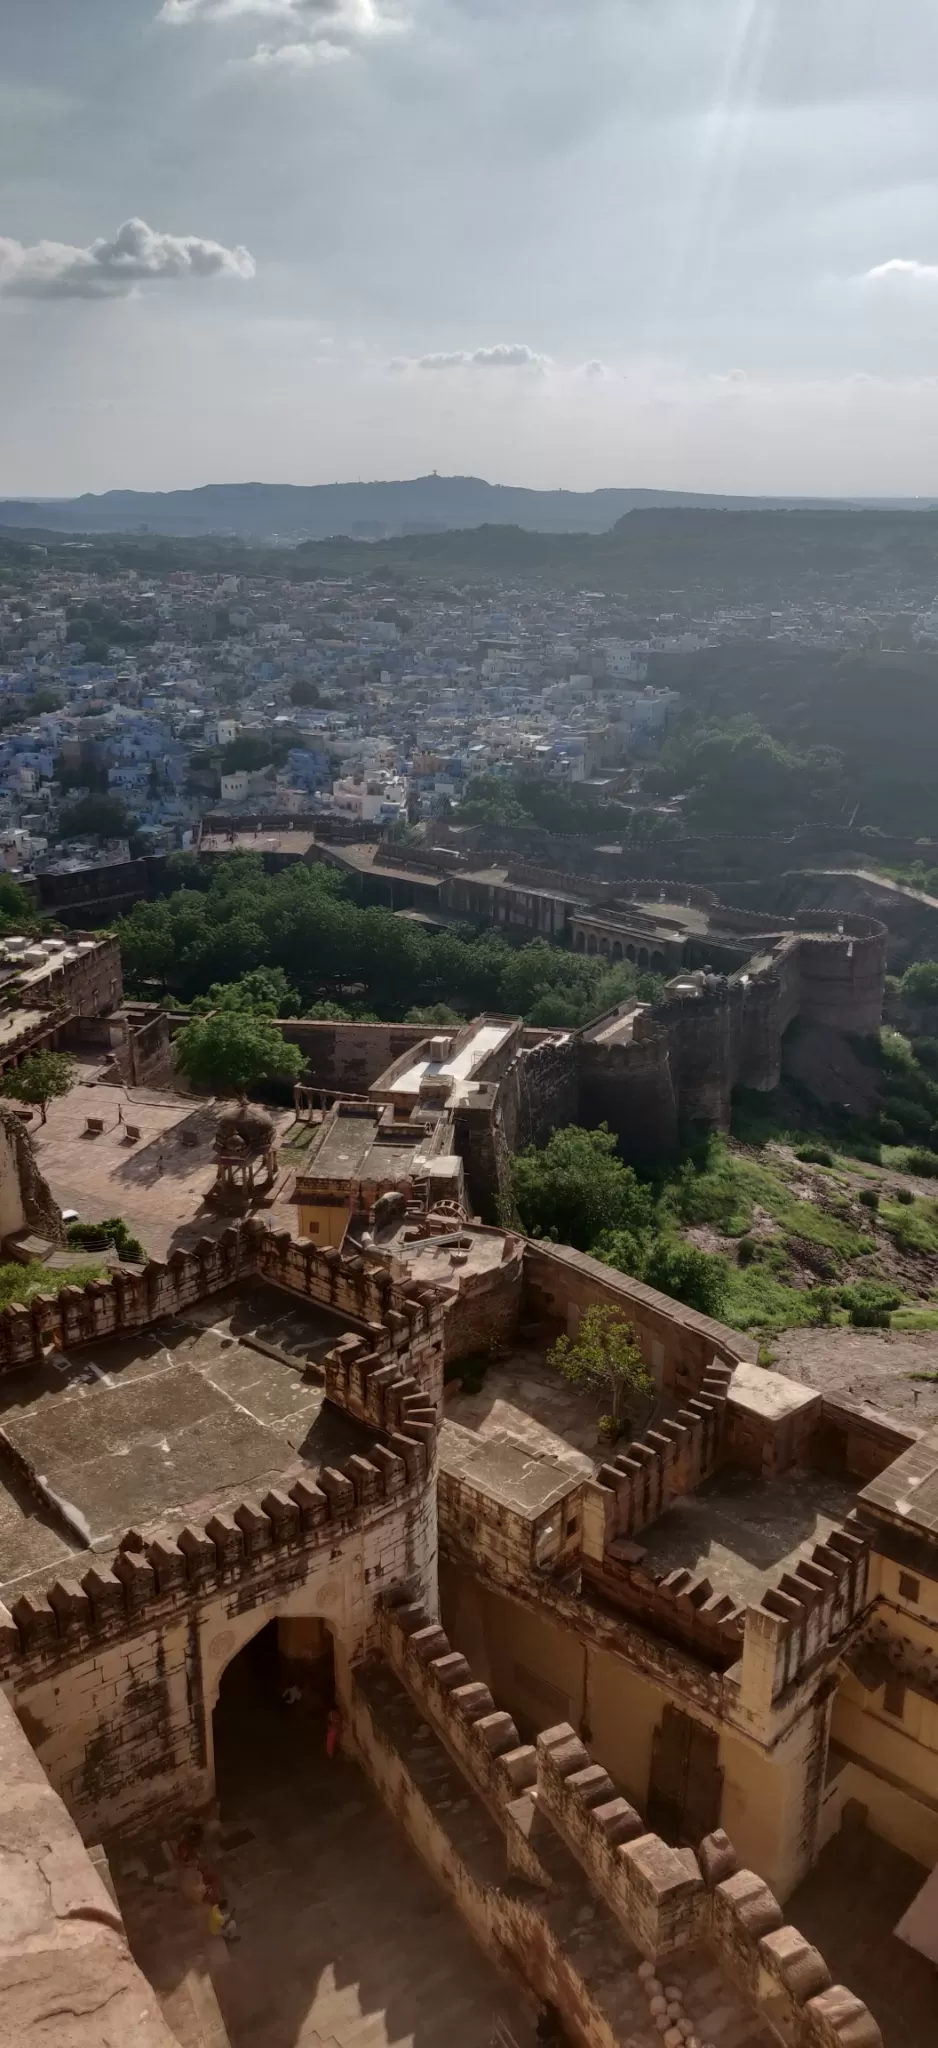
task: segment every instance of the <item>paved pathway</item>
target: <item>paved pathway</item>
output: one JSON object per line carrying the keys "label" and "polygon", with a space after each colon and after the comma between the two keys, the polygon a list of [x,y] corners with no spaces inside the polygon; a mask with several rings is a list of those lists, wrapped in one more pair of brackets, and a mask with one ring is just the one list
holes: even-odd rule
{"label": "paved pathway", "polygon": [[257,1708],[239,1736],[220,1751],[223,1829],[217,1867],[243,1936],[231,1951],[208,1936],[206,1908],[154,1885],[152,1872],[160,1867],[159,1843],[147,1844],[136,1874],[126,1866],[141,1854],[137,1845],[108,1845],[133,1951],[180,2032],[181,2048],[201,2048],[202,2034],[194,2021],[187,2025],[189,1973],[210,1971],[232,2048],[489,2048],[496,2016],[519,2014],[513,1987],[495,1971],[400,1834],[355,1764],[325,1761],[320,1725],[274,1706]]}

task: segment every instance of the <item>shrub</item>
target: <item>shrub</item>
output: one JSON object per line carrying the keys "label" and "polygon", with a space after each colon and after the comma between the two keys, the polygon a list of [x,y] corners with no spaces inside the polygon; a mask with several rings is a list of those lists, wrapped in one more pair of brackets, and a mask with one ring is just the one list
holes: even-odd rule
{"label": "shrub", "polygon": [[904,1206],[911,1206],[915,1199],[913,1191],[904,1186],[899,1186],[893,1192],[893,1197],[896,1202]]}
{"label": "shrub", "polygon": [[863,1188],[858,1195],[858,1203],[874,1213],[879,1209],[880,1197],[879,1192],[872,1188]]}
{"label": "shrub", "polygon": [[832,1168],[835,1163],[834,1156],[828,1147],[813,1143],[807,1143],[796,1148],[796,1157],[803,1162]]}
{"label": "shrub", "polygon": [[922,1148],[911,1148],[907,1155],[907,1170],[921,1177],[932,1178],[938,1178],[938,1153]]}
{"label": "shrub", "polygon": [[116,1217],[98,1223],[74,1222],[65,1227],[68,1245],[94,1250],[113,1246],[121,1260],[127,1263],[146,1263],[146,1254],[140,1242],[131,1232],[122,1218]]}
{"label": "shrub", "polygon": [[757,1248],[756,1241],[752,1236],[746,1235],[739,1239],[737,1246],[737,1254],[738,1262],[742,1267],[750,1264],[755,1256]]}
{"label": "shrub", "polygon": [[879,1113],[876,1118],[876,1127],[877,1133],[882,1142],[888,1145],[898,1145],[902,1143],[904,1135],[902,1125],[892,1117]]}
{"label": "shrub", "polygon": [[854,1311],[887,1313],[901,1306],[902,1296],[900,1291],[886,1283],[870,1280],[861,1280],[844,1285],[839,1291],[840,1304],[848,1310],[853,1318]]}
{"label": "shrub", "polygon": [[891,1324],[891,1312],[883,1309],[876,1309],[858,1304],[851,1308],[849,1312],[849,1319],[852,1326],[858,1328],[889,1328]]}
{"label": "shrub", "polygon": [[834,1290],[823,1285],[812,1290],[810,1305],[813,1319],[818,1325],[829,1326],[832,1321],[836,1298]]}
{"label": "shrub", "polygon": [[723,1258],[706,1253],[691,1245],[660,1238],[654,1242],[645,1262],[644,1277],[647,1283],[704,1314],[716,1317],[721,1316],[727,1288],[727,1264]]}

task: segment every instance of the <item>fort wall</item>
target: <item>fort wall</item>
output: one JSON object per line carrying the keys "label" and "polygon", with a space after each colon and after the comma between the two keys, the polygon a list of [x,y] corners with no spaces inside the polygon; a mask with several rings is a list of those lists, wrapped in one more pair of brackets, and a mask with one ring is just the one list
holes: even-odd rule
{"label": "fort wall", "polygon": [[[573,2040],[589,2048],[623,2039],[662,2008],[643,2005],[676,1962],[681,1970],[674,2017],[701,2037],[708,2030],[696,2006],[706,1972],[718,1968],[728,2024],[765,2021],[780,2040],[811,2048],[881,2048],[880,2030],[862,2003],[832,1981],[822,1957],[790,1926],[770,1889],[739,1861],[728,1837],[720,1830],[705,1837],[696,1854],[670,1847],[652,1831],[567,1723],[554,1724],[529,1744],[422,1604],[403,1588],[385,1602],[380,1624],[382,1656],[368,1660],[353,1673],[353,1732],[363,1761],[418,1849],[492,1953],[508,1954],[539,1997],[556,2005]],[[436,1751],[415,1740],[422,1718]]]}
{"label": "fort wall", "polygon": [[[224,1666],[270,1617],[322,1617],[347,1658],[367,1646],[382,1585],[408,1574],[433,1606],[436,1600],[436,1440],[440,1403],[439,1336],[429,1372],[427,1352],[409,1342],[412,1323],[402,1311],[387,1307],[383,1324],[344,1335],[322,1361],[327,1399],[370,1428],[366,1450],[218,1510],[202,1525],[127,1530],[113,1555],[76,1556],[73,1575],[22,1592],[0,1615],[0,1677],[51,1781],[86,1834],[134,1822],[154,1811],[174,1815],[206,1803],[213,1789],[212,1715]],[[17,1475],[26,1487],[43,1484],[23,1469]],[[418,1339],[427,1333],[423,1314],[416,1317]]]}

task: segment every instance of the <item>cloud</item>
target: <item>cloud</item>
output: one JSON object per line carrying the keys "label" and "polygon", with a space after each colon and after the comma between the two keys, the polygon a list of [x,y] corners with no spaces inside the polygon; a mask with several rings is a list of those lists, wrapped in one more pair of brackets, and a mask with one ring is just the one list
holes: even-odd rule
{"label": "cloud", "polygon": [[21,297],[101,299],[128,295],[139,282],[155,279],[226,277],[248,279],[255,275],[254,260],[244,247],[229,248],[216,242],[192,236],[178,236],[153,230],[139,217],[123,222],[112,240],[100,238],[84,248],[46,240],[30,245],[0,236],[0,293]]}
{"label": "cloud", "polygon": [[547,356],[538,354],[524,343],[500,343],[490,347],[476,349],[469,359],[474,366],[489,368],[513,368],[522,367],[545,368],[550,360]]}
{"label": "cloud", "polygon": [[900,286],[923,287],[930,289],[938,288],[938,264],[931,264],[912,259],[894,257],[866,272],[861,280],[865,285],[878,286]]}
{"label": "cloud", "polygon": [[417,367],[422,370],[444,370],[466,366],[471,360],[469,353],[463,351],[445,352],[429,353],[417,359]]}
{"label": "cloud", "polygon": [[249,61],[257,66],[297,72],[334,62],[368,39],[399,32],[409,25],[400,0],[163,0],[159,18],[179,27],[195,23],[222,24],[254,19],[280,27],[290,40],[260,44]]}
{"label": "cloud", "polygon": [[590,359],[581,366],[581,375],[591,379],[602,379],[607,375],[606,367],[600,359]]}
{"label": "cloud", "polygon": [[348,58],[351,54],[350,46],[322,38],[314,41],[276,45],[260,44],[247,62],[254,67],[278,69],[285,72],[302,73],[334,64]]}
{"label": "cloud", "polygon": [[[442,371],[462,368],[509,369],[523,368],[545,370],[552,360],[547,356],[536,352],[525,343],[499,343],[494,345],[475,349],[428,353],[416,359],[416,367],[421,370]],[[399,367],[406,363],[406,359],[396,358],[392,367]]]}

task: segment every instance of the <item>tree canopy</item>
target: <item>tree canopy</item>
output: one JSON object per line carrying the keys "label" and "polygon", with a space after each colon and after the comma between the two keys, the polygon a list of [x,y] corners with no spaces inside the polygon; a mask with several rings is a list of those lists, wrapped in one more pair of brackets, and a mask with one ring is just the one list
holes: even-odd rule
{"label": "tree canopy", "polygon": [[582,1250],[589,1250],[604,1231],[620,1231],[637,1238],[652,1227],[654,1204],[650,1191],[618,1156],[616,1136],[603,1124],[592,1130],[571,1125],[554,1131],[544,1149],[527,1148],[513,1160],[512,1180],[514,1200],[524,1229],[533,1235],[548,1236]]}
{"label": "tree canopy", "polygon": [[92,837],[103,839],[131,837],[136,828],[136,822],[121,798],[105,793],[91,795],[65,807],[61,813],[59,834],[61,838]]}
{"label": "tree canopy", "polygon": [[232,854],[212,864],[189,854],[176,854],[168,865],[178,886],[168,898],[138,904],[118,925],[125,977],[130,990],[169,992],[187,1002],[241,981],[258,968],[283,973],[305,1016],[323,1002],[355,1016],[367,1011],[391,1020],[403,1018],[409,1009],[443,1005],[461,1016],[487,1009],[575,1028],[631,994],[647,999],[661,984],[624,962],[613,965],[537,941],[518,948],[498,934],[429,933],[387,910],[355,904],[342,877],[322,864],[311,867],[299,863],[280,874],[269,876],[256,854]]}
{"label": "tree canopy", "polygon": [[623,1311],[611,1305],[594,1303],[583,1312],[576,1337],[562,1336],[548,1354],[549,1361],[572,1385],[597,1394],[609,1403],[608,1414],[604,1417],[605,1433],[612,1437],[619,1435],[631,1408],[639,1397],[649,1395],[653,1390],[653,1382],[645,1367],[633,1328]]}
{"label": "tree canopy", "polygon": [[42,1049],[26,1055],[17,1067],[3,1076],[3,1093],[27,1104],[39,1106],[41,1123],[46,1123],[48,1101],[67,1095],[77,1078],[75,1066],[67,1055],[50,1050]]}
{"label": "tree canopy", "polygon": [[182,1029],[173,1046],[177,1067],[197,1087],[221,1095],[236,1094],[243,1098],[249,1090],[270,1079],[298,1079],[306,1064],[301,1049],[286,1042],[279,1031],[267,1020],[245,1011],[223,1010],[209,1017],[195,1019]]}

